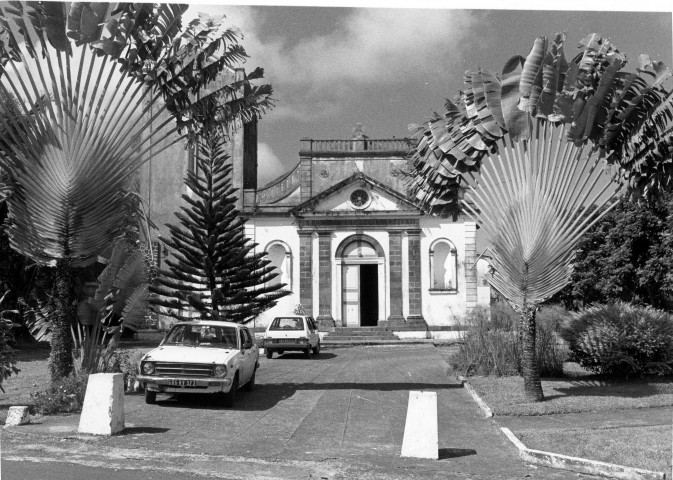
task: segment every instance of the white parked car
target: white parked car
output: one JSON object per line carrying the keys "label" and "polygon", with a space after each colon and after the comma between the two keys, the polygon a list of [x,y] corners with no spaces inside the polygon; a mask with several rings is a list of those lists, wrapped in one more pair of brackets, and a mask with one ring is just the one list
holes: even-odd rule
{"label": "white parked car", "polygon": [[308,359],[311,353],[319,354],[320,348],[320,339],[318,329],[312,317],[299,315],[289,315],[274,318],[269,325],[266,331],[264,341],[264,346],[267,358],[272,358],[274,352],[282,354],[286,351],[302,351]]}
{"label": "white parked car", "polygon": [[156,403],[156,393],[223,393],[223,404],[228,407],[233,406],[237,390],[243,385],[247,391],[254,387],[256,370],[259,366],[259,351],[247,327],[232,322],[204,321],[179,322],[173,326],[159,346],[142,357],[139,367],[141,373],[137,378],[144,386],[146,403],[151,404]]}

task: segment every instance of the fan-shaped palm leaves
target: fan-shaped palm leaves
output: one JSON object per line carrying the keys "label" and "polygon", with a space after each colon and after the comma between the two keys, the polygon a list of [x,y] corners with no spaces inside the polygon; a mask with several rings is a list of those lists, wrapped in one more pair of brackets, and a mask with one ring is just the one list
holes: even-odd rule
{"label": "fan-shaped palm leaves", "polygon": [[619,166],[650,162],[669,168],[673,137],[667,127],[673,117],[671,94],[661,86],[670,75],[668,69],[644,56],[637,74],[622,71],[627,59],[607,40],[596,34],[588,35],[579,45],[581,52],[569,63],[563,53],[565,34],[557,34],[553,40],[537,38],[527,58],[516,56],[507,61],[500,76],[483,70],[465,72],[465,87],[456,104],[447,101],[444,117],[436,116],[422,126],[410,126],[419,142],[412,152],[412,192],[435,213],[456,214],[463,208],[487,234],[494,273],[490,282],[522,315],[521,329],[524,340],[523,366],[526,394],[533,400],[543,399],[538,370],[534,362],[535,328],[535,308],[569,282],[574,249],[582,234],[613,206],[625,179],[634,188],[646,183],[634,167],[624,176],[605,174],[604,166],[609,163]]}
{"label": "fan-shaped palm leaves", "polygon": [[[8,231],[12,247],[42,265],[56,266],[60,276],[58,318],[54,319],[53,347],[63,351],[58,358],[70,357],[69,324],[74,319],[71,268],[90,264],[118,233],[123,214],[119,192],[127,183],[130,174],[150,158],[179,140],[176,129],[198,130],[199,124],[191,110],[204,98],[214,98],[230,114],[225,120],[255,116],[269,104],[270,86],[250,86],[249,81],[263,76],[259,68],[244,80],[233,82],[201,98],[197,94],[223,70],[230,69],[247,56],[238,42],[239,31],[202,17],[182,26],[186,5],[30,2],[0,3],[0,92],[16,97],[25,114],[12,122],[8,140],[1,143],[0,168],[9,173],[12,191],[8,201],[10,224]],[[67,360],[56,361],[52,351],[52,365],[64,365],[53,372],[56,377],[67,375],[71,368]],[[29,115],[29,110],[47,95],[49,102]],[[173,115],[159,121],[165,108]]]}

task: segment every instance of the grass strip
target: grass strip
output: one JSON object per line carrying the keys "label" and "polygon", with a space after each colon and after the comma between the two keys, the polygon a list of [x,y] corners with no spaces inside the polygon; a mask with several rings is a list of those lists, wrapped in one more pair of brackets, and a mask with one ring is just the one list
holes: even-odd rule
{"label": "grass strip", "polygon": [[671,425],[623,427],[598,429],[549,429],[516,431],[515,435],[530,449],[540,450],[631,467],[663,472],[671,472]]}
{"label": "grass strip", "polygon": [[479,395],[488,405],[496,416],[543,415],[554,414],[596,412],[623,409],[669,406],[673,404],[673,377],[653,377],[645,379],[616,380],[581,372],[578,366],[568,365],[563,367],[567,372],[568,376],[562,378],[542,379],[542,385],[546,400],[538,403],[525,401],[523,379],[517,376],[503,377],[489,377],[473,376],[466,378]]}

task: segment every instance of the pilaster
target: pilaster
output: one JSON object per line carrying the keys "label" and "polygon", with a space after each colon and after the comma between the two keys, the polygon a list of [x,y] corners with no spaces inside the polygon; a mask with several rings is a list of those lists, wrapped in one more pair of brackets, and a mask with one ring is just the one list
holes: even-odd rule
{"label": "pilaster", "polygon": [[332,298],[332,272],[331,249],[331,232],[318,232],[318,264],[319,296],[319,314],[317,318],[320,329],[327,329],[335,326],[334,320],[332,316],[331,302]]}
{"label": "pilaster", "polygon": [[299,276],[299,284],[300,302],[304,309],[307,315],[311,315],[313,308],[313,286],[312,263],[313,250],[312,241],[312,232],[308,231],[299,231],[299,240],[300,244],[299,259],[299,265],[300,269]]}
{"label": "pilaster", "polygon": [[465,222],[465,260],[464,265],[466,288],[466,308],[468,312],[477,305],[478,300],[477,287],[478,282],[477,275],[477,270],[475,264],[477,259],[476,244],[476,222]]}
{"label": "pilaster", "polygon": [[403,308],[402,271],[402,238],[401,231],[389,231],[389,257],[390,279],[390,314],[388,318],[388,330],[394,330],[404,323]]}
{"label": "pilaster", "polygon": [[300,198],[301,202],[308,200],[312,197],[312,175],[311,171],[312,157],[309,152],[308,155],[303,149],[300,153]]}
{"label": "pilaster", "polygon": [[409,277],[409,316],[407,320],[407,324],[414,323],[423,323],[427,329],[422,313],[422,299],[421,276],[421,253],[420,230],[408,230],[408,259],[409,263],[408,267]]}

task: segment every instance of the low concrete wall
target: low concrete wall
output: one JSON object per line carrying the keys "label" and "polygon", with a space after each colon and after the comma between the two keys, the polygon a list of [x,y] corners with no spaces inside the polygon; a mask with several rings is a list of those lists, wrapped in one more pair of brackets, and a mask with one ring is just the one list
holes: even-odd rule
{"label": "low concrete wall", "polygon": [[430,338],[434,339],[443,340],[451,340],[460,341],[463,331],[430,331]]}
{"label": "low concrete wall", "polygon": [[485,403],[466,379],[466,378],[462,376],[458,376],[458,378],[464,388],[468,391],[482,411],[483,411],[486,417],[493,417],[493,413],[489,406]]}
{"label": "low concrete wall", "polygon": [[575,472],[608,477],[625,480],[666,480],[666,474],[662,472],[658,472],[629,467],[565,455],[542,451],[529,449],[508,429],[504,427],[500,429],[517,448],[522,459],[527,462],[548,467],[567,470]]}

